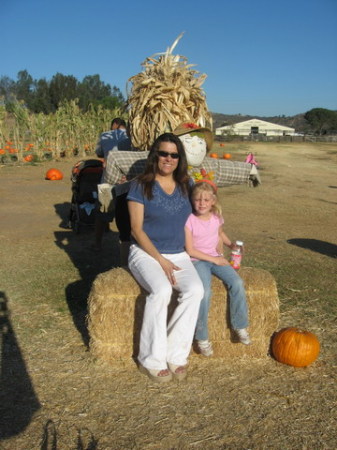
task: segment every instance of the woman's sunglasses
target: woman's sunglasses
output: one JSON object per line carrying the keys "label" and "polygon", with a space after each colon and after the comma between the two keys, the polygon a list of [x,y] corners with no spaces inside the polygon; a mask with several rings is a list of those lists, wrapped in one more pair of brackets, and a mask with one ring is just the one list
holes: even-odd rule
{"label": "woman's sunglasses", "polygon": [[158,152],[157,150],[157,152],[160,157],[167,158],[169,156],[173,159],[178,159],[180,155],[178,154],[180,153],[172,153],[164,151],[159,150]]}

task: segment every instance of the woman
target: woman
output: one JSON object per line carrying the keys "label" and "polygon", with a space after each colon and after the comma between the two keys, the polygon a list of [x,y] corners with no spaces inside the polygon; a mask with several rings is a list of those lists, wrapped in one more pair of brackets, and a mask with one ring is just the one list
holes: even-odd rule
{"label": "woman", "polygon": [[[138,358],[140,371],[156,382],[166,382],[171,380],[173,376],[180,380],[187,376],[187,360],[191,347],[200,304],[204,291],[201,281],[185,249],[184,225],[191,211],[189,196],[189,180],[186,156],[183,145],[178,137],[169,132],[157,137],[150,151],[144,173],[131,183],[131,187],[127,198],[130,216],[132,241],[129,257],[129,267],[136,280],[149,292],[146,301],[140,339],[140,346]],[[179,292],[178,304],[168,324],[167,323],[167,309],[170,302],[173,288]]]}

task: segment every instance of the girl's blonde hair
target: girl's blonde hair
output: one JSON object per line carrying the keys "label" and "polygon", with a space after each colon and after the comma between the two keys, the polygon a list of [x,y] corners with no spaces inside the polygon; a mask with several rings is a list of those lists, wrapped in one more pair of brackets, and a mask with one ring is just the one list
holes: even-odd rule
{"label": "girl's blonde hair", "polygon": [[218,216],[222,216],[222,209],[220,203],[219,203],[216,191],[216,186],[211,182],[209,183],[205,181],[199,181],[194,184],[191,189],[191,192],[190,197],[192,201],[195,198],[197,194],[204,192],[210,193],[214,196],[215,202],[211,209],[211,212]]}

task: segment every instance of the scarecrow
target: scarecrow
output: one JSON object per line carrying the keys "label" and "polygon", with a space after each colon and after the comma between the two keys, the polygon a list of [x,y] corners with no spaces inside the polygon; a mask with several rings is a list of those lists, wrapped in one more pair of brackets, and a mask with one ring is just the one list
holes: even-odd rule
{"label": "scarecrow", "polygon": [[[184,145],[189,166],[189,172],[191,176],[195,181],[199,181],[203,179],[209,179],[215,182],[218,187],[247,183],[253,186],[260,184],[260,178],[256,166],[250,163],[224,160],[207,157],[207,153],[210,151],[213,140],[213,135],[210,129],[198,125],[193,122],[184,122],[171,132],[180,137]],[[110,152],[107,161],[104,174],[104,181],[110,185],[118,185],[122,179],[130,180],[141,173],[144,170],[149,151],[138,151],[120,152]],[[128,184],[123,182],[123,186],[117,187],[117,193],[126,192]]]}
{"label": "scarecrow", "polygon": [[212,124],[212,117],[207,107],[205,94],[201,87],[207,76],[192,69],[193,65],[188,64],[186,57],[178,55],[173,55],[173,51],[183,34],[183,32],[166,51],[147,58],[142,64],[144,70],[128,80],[131,87],[128,91],[129,128],[133,151],[127,152],[110,152],[105,173],[105,182],[111,185],[117,185],[123,178],[129,180],[141,173],[148,155],[147,151],[158,136],[165,132],[172,132],[180,137],[184,144],[191,175],[195,180],[210,178],[220,187],[230,185],[247,183],[256,186],[261,182],[255,164],[216,159],[207,157],[213,143]]}

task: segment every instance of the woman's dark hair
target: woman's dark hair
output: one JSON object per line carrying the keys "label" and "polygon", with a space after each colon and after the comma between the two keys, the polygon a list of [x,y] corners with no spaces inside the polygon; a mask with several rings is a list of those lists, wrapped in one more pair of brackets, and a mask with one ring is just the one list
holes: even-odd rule
{"label": "woman's dark hair", "polygon": [[184,147],[179,137],[171,133],[164,133],[155,140],[150,150],[144,172],[138,176],[138,179],[143,188],[144,195],[151,200],[153,196],[152,192],[158,167],[158,151],[162,142],[170,142],[175,144],[179,155],[178,163],[177,167],[173,173],[173,177],[179,188],[185,195],[188,195],[189,184],[188,165]]}

